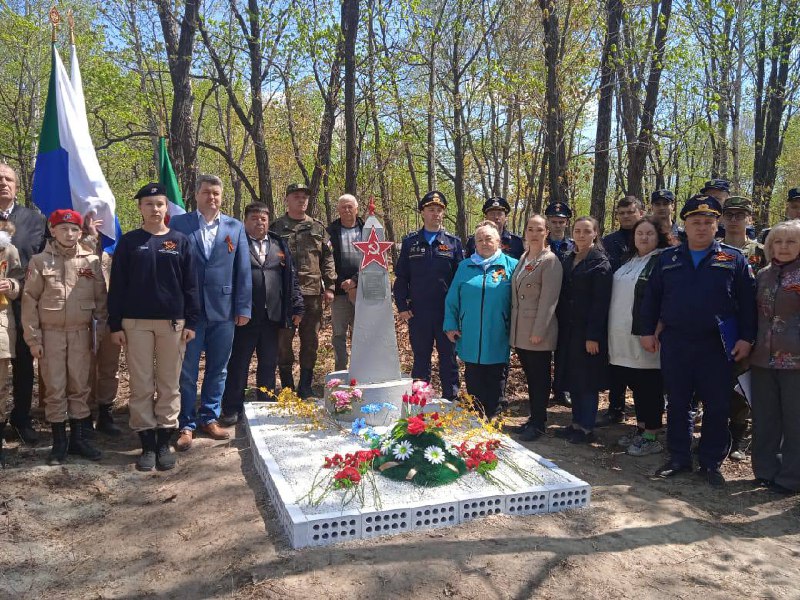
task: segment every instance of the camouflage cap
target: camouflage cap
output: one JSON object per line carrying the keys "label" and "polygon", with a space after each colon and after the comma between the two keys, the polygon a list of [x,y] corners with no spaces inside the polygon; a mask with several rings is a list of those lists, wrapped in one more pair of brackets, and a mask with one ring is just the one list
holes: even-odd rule
{"label": "camouflage cap", "polygon": [[731,196],[723,202],[723,212],[730,210],[740,210],[745,211],[751,214],[753,213],[753,205],[751,199],[741,196]]}

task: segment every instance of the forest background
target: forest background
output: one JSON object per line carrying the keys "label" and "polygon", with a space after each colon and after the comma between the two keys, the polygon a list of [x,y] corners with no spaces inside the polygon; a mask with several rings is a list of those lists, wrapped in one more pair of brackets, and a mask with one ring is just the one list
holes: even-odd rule
{"label": "forest background", "polygon": [[[450,201],[446,226],[464,239],[478,220],[484,198],[502,194],[512,206],[509,227],[518,232],[527,217],[555,199],[569,203],[576,215],[593,214],[608,228],[614,225],[613,203],[625,193],[646,199],[654,189],[672,188],[680,205],[712,176],[730,179],[732,191],[754,198],[759,227],[782,219],[787,189],[800,185],[800,120],[797,114],[800,77],[800,0],[725,1],[419,0],[78,0],[57,5],[60,12],[74,11],[76,39],[91,130],[101,165],[117,199],[118,214],[126,231],[139,223],[132,195],[142,184],[157,178],[155,155],[160,133],[170,138],[170,153],[189,208],[197,173],[217,173],[226,184],[225,211],[239,218],[246,203],[261,199],[277,214],[283,213],[283,191],[287,183],[301,180],[313,190],[310,212],[326,222],[336,217],[335,204],[340,193],[351,192],[363,200],[374,195],[390,240],[420,226],[416,200],[430,189],[440,189]],[[21,198],[28,202],[51,62],[50,2],[0,0],[0,158],[19,170]],[[69,31],[62,25],[55,37],[63,58],[68,59]]]}

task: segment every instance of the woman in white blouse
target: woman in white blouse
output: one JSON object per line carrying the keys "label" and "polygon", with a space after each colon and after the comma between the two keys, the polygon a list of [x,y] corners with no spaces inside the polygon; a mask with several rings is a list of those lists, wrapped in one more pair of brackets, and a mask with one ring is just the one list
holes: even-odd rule
{"label": "woman in white blouse", "polygon": [[633,227],[634,249],[626,262],[614,273],[608,326],[609,344],[609,363],[625,370],[624,377],[633,392],[637,424],[636,432],[620,438],[619,443],[627,448],[628,455],[641,456],[661,452],[663,448],[656,436],[662,425],[664,406],[663,381],[660,368],[660,354],[645,352],[640,344],[639,305],[650,274],[662,249],[671,245],[669,235],[653,217],[644,217]]}

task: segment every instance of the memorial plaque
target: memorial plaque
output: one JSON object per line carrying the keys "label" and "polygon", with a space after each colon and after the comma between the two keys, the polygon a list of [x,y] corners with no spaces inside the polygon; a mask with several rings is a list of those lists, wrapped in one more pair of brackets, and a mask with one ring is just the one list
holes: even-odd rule
{"label": "memorial plaque", "polygon": [[359,276],[358,286],[362,291],[362,295],[365,300],[374,301],[380,301],[386,298],[387,285],[386,284],[386,273],[383,271],[362,271]]}

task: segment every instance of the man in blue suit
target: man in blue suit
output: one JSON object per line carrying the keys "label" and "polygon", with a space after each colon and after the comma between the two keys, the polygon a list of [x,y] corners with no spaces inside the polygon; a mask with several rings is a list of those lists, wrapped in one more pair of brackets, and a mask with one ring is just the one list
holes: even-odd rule
{"label": "man in blue suit", "polygon": [[[220,212],[223,188],[221,180],[216,176],[200,175],[194,191],[198,210],[171,218],[170,227],[188,236],[193,242],[192,247],[195,255],[201,300],[201,317],[196,328],[196,338],[187,344],[180,377],[181,407],[179,418],[180,432],[176,446],[177,450],[186,450],[191,446],[195,428],[199,429],[214,439],[228,439],[230,434],[219,425],[222,398],[235,327],[246,325],[251,318],[252,286],[247,237],[242,223]],[[206,359],[199,414],[196,408],[200,354],[204,351]]]}

